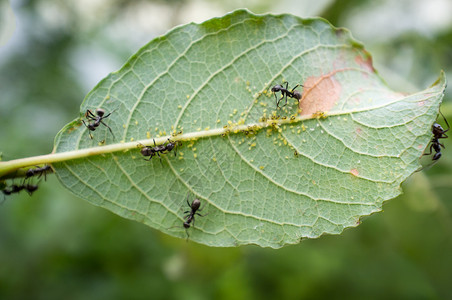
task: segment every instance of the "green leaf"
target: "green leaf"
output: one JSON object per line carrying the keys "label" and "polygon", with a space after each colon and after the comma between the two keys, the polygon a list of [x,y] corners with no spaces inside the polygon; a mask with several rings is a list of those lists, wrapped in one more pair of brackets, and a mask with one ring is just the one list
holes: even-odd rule
{"label": "green leaf", "polygon": [[[255,15],[245,10],[238,10],[227,15],[198,24],[179,26],[165,35],[153,40],[132,56],[122,69],[109,75],[90,92],[81,106],[80,118],[67,125],[56,138],[55,151],[62,152],[98,146],[96,141],[105,140],[108,145],[100,147],[105,154],[54,164],[58,177],[65,186],[81,198],[124,217],[141,222],[171,235],[185,238],[184,211],[188,210],[186,195],[200,199],[203,217],[197,216],[194,227],[189,228],[190,240],[213,246],[231,246],[251,243],[275,248],[299,242],[303,238],[316,238],[325,233],[338,234],[345,228],[357,225],[361,217],[381,210],[382,202],[400,195],[400,184],[419,167],[419,159],[431,136],[431,125],[435,120],[445,87],[444,73],[430,89],[411,95],[406,95],[391,91],[374,70],[370,56],[346,29],[336,29],[323,19],[302,19],[289,15]],[[140,143],[153,147],[152,137],[159,143],[165,143],[171,132],[184,132],[171,139],[183,142],[176,151],[145,161],[139,151]],[[270,88],[287,80],[290,89],[297,84],[304,84],[296,89],[304,94],[299,106],[292,98],[284,109],[275,110],[275,99]],[[80,121],[87,109],[101,108],[113,114],[103,121],[113,129],[115,141],[103,124],[93,132],[94,140],[89,139],[88,131]],[[282,118],[268,121],[274,112]],[[245,134],[244,129],[252,126],[252,130]]]}

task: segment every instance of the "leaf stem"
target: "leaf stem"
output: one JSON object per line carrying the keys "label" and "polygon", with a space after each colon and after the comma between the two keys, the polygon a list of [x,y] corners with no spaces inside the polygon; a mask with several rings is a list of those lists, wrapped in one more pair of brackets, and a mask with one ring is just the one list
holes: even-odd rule
{"label": "leaf stem", "polygon": [[[0,179],[10,178],[10,176],[5,176],[22,168],[44,164],[48,164],[82,158],[91,156],[104,154],[122,151],[126,151],[140,147],[140,145],[154,145],[154,139],[145,139],[124,143],[124,142],[102,146],[88,148],[64,152],[54,153],[2,162],[0,162]],[[259,122],[244,125],[244,122],[232,123],[227,125],[222,128],[218,128],[172,136],[167,136],[155,138],[155,143],[158,145],[165,143],[169,138],[173,141],[187,141],[207,137],[243,132],[256,132],[261,129],[269,127],[277,127],[284,124],[295,123],[307,119],[312,118],[312,116],[291,116],[293,117],[282,119],[264,119]],[[319,117],[325,117],[325,114]]]}

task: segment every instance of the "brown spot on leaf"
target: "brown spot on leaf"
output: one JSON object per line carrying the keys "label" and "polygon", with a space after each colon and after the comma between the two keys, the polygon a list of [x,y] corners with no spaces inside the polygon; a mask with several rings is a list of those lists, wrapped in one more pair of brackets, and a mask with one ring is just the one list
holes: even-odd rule
{"label": "brown spot on leaf", "polygon": [[350,173],[354,176],[358,176],[359,174],[358,170],[356,168],[351,170],[350,169]]}
{"label": "brown spot on leaf", "polygon": [[341,70],[336,70],[324,75],[318,77],[314,76],[308,77],[304,83],[304,92],[299,104],[300,115],[311,115],[317,112],[329,112],[339,99],[342,90],[342,86],[339,81],[334,78],[335,74],[340,71],[344,71],[344,69]]}
{"label": "brown spot on leaf", "polygon": [[366,51],[362,51],[364,52],[360,52],[355,58],[355,61],[359,66],[368,71],[374,73],[375,71],[373,64],[371,55]]}

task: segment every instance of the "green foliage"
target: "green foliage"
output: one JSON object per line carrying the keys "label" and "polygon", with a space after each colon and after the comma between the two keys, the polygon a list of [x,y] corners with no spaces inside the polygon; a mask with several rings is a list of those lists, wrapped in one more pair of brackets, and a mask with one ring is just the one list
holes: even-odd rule
{"label": "green foliage", "polygon": [[[252,243],[276,248],[327,233],[340,234],[344,228],[358,225],[360,217],[381,210],[381,202],[398,196],[400,184],[419,167],[418,160],[431,135],[430,126],[436,117],[445,86],[444,74],[430,89],[411,95],[404,95],[391,91],[374,71],[369,54],[344,29],[336,29],[322,19],[302,19],[289,15],[254,15],[242,9],[220,18],[212,19],[204,23],[181,26],[154,40],[140,50],[117,72],[110,74],[91,91],[81,106],[81,113],[101,107],[114,114],[105,120],[119,138],[114,141],[106,127],[100,126],[93,134],[97,140],[105,139],[107,144],[147,139],[150,146],[153,137],[158,137],[183,130],[183,146],[178,148],[178,158],[170,154],[164,155],[161,164],[156,157],[149,162],[143,160],[136,143],[131,151],[109,154],[55,164],[57,174],[62,183],[78,196],[127,218],[141,222],[175,236],[186,237],[182,226],[187,194],[200,199],[206,218],[197,217],[194,228],[190,229],[190,239],[211,246],[232,246]],[[88,138],[88,130],[77,120],[62,130],[56,139],[55,151],[62,152],[92,147],[96,143]],[[288,106],[275,112],[283,118],[269,122],[258,122],[273,116],[274,100],[269,88],[285,80],[292,85],[303,84],[303,96],[299,107],[290,99]],[[224,127],[231,129],[228,136],[208,136],[209,129]],[[253,134],[237,132],[235,125],[253,126]],[[201,139],[188,141],[190,133],[200,132]]]}

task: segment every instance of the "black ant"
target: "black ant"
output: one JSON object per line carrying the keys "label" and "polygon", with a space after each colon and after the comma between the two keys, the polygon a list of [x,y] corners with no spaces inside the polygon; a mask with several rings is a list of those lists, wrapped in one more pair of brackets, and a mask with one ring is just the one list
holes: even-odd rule
{"label": "black ant", "polygon": [[440,112],[448,128],[445,131],[443,128],[440,124],[436,123],[435,122],[432,126],[432,132],[433,136],[430,142],[431,144],[429,149],[429,153],[425,153],[422,155],[431,155],[432,153],[432,148],[436,153],[433,155],[432,160],[435,161],[437,160],[442,156],[441,151],[441,147],[445,148],[445,146],[439,142],[439,139],[444,139],[449,137],[445,133],[449,131],[450,127],[447,121],[442,113]]}
{"label": "black ant", "polygon": [[[291,98],[295,98],[299,102],[302,96],[302,95],[299,91],[295,90],[298,86],[304,87],[302,86],[304,85],[298,84],[289,91],[288,88],[288,83],[287,81],[284,89],[283,85],[284,83],[281,85],[276,85],[270,90],[275,93],[276,106],[278,109],[280,101],[284,98],[285,98],[285,103],[283,107],[287,105],[287,97]],[[281,92],[282,96],[278,101],[276,94],[277,92]]]}
{"label": "black ant", "polygon": [[51,171],[51,167],[48,165],[46,165],[40,168],[38,167],[33,169],[31,168],[27,170],[25,179],[38,175],[38,179],[39,178],[44,174],[44,180],[46,180],[46,176],[47,172]]}
{"label": "black ant", "polygon": [[[105,110],[99,108],[95,111],[97,115],[97,116],[92,113],[89,109],[86,111],[85,116],[88,120],[88,124],[87,125],[83,119],[82,121],[89,131],[95,131],[97,127],[101,124],[102,124],[108,128],[114,139],[115,139],[115,137],[110,127],[102,121],[103,119],[108,118],[111,114],[112,112],[106,115],[103,114],[105,114]],[[90,132],[89,134],[91,139],[93,139],[93,137]],[[92,123],[90,122],[93,121]]]}
{"label": "black ant", "polygon": [[[169,138],[167,144],[162,144],[157,146],[155,142],[155,139],[153,139],[154,143],[154,147],[147,146],[143,147],[140,151],[142,155],[146,157],[149,156],[149,159],[144,159],[150,161],[152,157],[156,154],[158,155],[161,160],[160,153],[171,152],[178,144],[178,142],[171,141]],[[176,150],[175,155],[175,157],[177,152]]]}
{"label": "black ant", "polygon": [[184,216],[185,222],[184,220],[183,226],[186,230],[187,238],[189,238],[188,230],[191,226],[191,223],[193,223],[193,228],[195,224],[195,215],[199,215],[199,216],[203,217],[206,215],[202,215],[197,212],[197,211],[201,211],[203,209],[200,209],[201,203],[199,199],[195,198],[191,204],[189,202],[189,194],[188,192],[186,201],[190,209],[189,211],[185,211],[184,214],[188,214]]}
{"label": "black ant", "polygon": [[2,190],[3,193],[6,197],[6,195],[10,195],[16,193],[18,193],[23,190],[26,190],[29,195],[31,196],[33,192],[34,192],[38,189],[38,185],[26,184],[18,185],[14,184],[10,186],[8,186]]}

